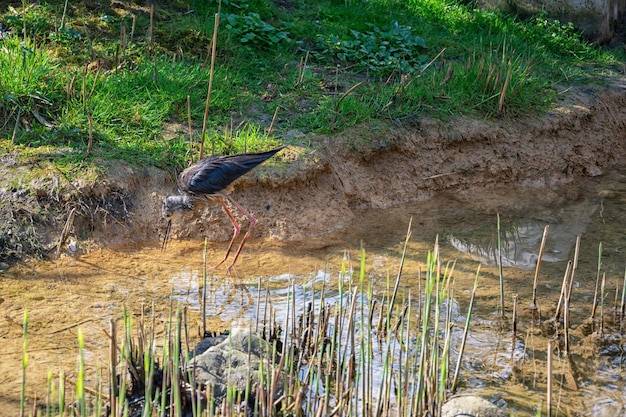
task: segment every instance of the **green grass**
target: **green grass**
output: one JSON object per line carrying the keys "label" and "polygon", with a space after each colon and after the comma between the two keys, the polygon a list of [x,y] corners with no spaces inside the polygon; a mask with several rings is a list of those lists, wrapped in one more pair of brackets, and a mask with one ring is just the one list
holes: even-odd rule
{"label": "green grass", "polygon": [[[624,51],[598,49],[582,39],[571,25],[563,25],[541,14],[525,20],[495,12],[475,10],[451,0],[408,1],[380,0],[367,2],[351,1],[286,2],[281,6],[268,0],[222,1],[210,103],[204,145],[214,153],[230,153],[273,147],[289,131],[332,133],[360,124],[410,126],[424,117],[445,118],[458,115],[475,118],[536,116],[550,108],[557,95],[555,87],[595,81],[596,76],[609,73],[625,61]],[[64,16],[64,1],[53,0],[0,11],[0,22],[11,29],[12,36],[2,40],[0,59],[0,114],[5,122],[0,128],[5,151],[13,146],[67,148],[73,150],[62,155],[66,163],[98,164],[98,158],[127,160],[135,163],[180,168],[193,158],[189,134],[163,138],[164,125],[177,124],[185,128],[191,119],[193,142],[198,143],[203,122],[211,65],[210,52],[218,1],[168,1],[155,8],[151,26],[149,6],[123,9],[89,3],[71,4]],[[269,122],[277,108],[278,119],[268,136]]]}

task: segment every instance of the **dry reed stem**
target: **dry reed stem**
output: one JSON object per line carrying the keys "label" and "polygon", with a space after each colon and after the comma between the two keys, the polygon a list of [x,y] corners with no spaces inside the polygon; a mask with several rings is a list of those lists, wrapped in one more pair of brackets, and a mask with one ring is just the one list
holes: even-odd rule
{"label": "dry reed stem", "polygon": [[204,150],[204,145],[206,133],[207,124],[209,109],[211,101],[211,96],[214,73],[216,53],[216,49],[218,29],[220,20],[219,17],[219,12],[214,15],[214,28],[212,40],[211,51],[211,61],[209,77],[209,82],[207,90],[207,97],[205,105],[205,109],[203,119],[203,124],[200,141],[200,145],[199,160],[203,158]]}
{"label": "dry reed stem", "polygon": [[267,136],[270,136],[273,130],[279,109],[281,107],[277,106],[274,112],[274,114],[272,118],[272,120],[267,132]]}
{"label": "dry reed stem", "polygon": [[598,248],[598,257],[597,270],[595,286],[591,315],[592,327],[594,318],[595,320],[595,315],[597,307],[597,301],[599,286],[600,278],[600,274],[602,262],[602,242],[600,242]]}
{"label": "dry reed stem", "polygon": [[191,110],[190,95],[187,95],[187,118],[188,132],[190,147],[190,152],[192,156],[194,153],[194,149],[193,132],[192,125]]}
{"label": "dry reed stem", "polygon": [[338,112],[339,107],[342,101],[351,93],[363,84],[364,84],[364,81],[362,81],[358,83],[349,88],[346,92],[344,92],[337,102],[335,106],[335,112]]}
{"label": "dry reed stem", "polygon": [[533,283],[533,293],[532,304],[535,309],[539,309],[538,308],[536,300],[537,285],[541,262],[547,238],[549,227],[547,224],[544,228],[540,250],[538,256]]}
{"label": "dry reed stem", "polygon": [[310,51],[307,51],[304,58],[301,58],[299,68],[297,80],[295,84],[294,83],[294,88],[298,87],[303,81],[304,75],[308,61],[310,53]]}
{"label": "dry reed stem", "polygon": [[153,38],[154,17],[154,6],[153,2],[150,6],[149,23],[150,21],[149,26],[147,34],[147,41],[148,51],[150,51],[152,46]]}
{"label": "dry reed stem", "polygon": [[572,265],[572,261],[568,261],[565,273],[562,281],[562,285],[560,294],[554,316],[554,320],[557,321],[560,317],[560,313],[563,302],[566,297],[569,286],[569,278],[571,274]]}
{"label": "dry reed stem", "polygon": [[109,395],[110,401],[111,417],[116,417],[119,415],[118,404],[118,390],[116,370],[117,368],[117,337],[115,320],[111,317],[109,325],[110,337],[109,367],[110,375]]}
{"label": "dry reed stem", "polygon": [[93,116],[91,112],[89,112],[88,115],[88,145],[86,153],[86,156],[89,156],[91,154],[93,146]]}
{"label": "dry reed stem", "polygon": [[73,227],[76,209],[76,207],[71,207],[63,229],[58,242],[55,254],[55,258],[59,259],[58,258],[62,247],[66,241]]}
{"label": "dry reed stem", "polygon": [[546,397],[547,395],[547,401],[546,405],[547,409],[547,417],[551,417],[552,399],[552,378],[553,380],[552,371],[552,341],[548,341],[547,350],[547,392]]}
{"label": "dry reed stem", "polygon": [[605,291],[606,277],[606,273],[603,273],[602,276],[601,284],[600,301],[600,337],[604,336],[603,335],[604,327],[604,309]]}
{"label": "dry reed stem", "polygon": [[506,75],[504,84],[501,91],[499,100],[497,113],[502,114],[505,98],[510,81],[511,77],[512,69],[512,62],[510,57],[508,61],[508,66],[507,73]]}

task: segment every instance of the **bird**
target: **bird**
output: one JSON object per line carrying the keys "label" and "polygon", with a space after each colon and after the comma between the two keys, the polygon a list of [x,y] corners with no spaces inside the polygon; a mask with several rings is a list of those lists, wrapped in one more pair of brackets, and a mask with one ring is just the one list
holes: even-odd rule
{"label": "bird", "polygon": [[231,264],[227,267],[226,272],[230,275],[246,241],[257,222],[255,217],[232,198],[229,194],[232,190],[232,183],[236,180],[273,156],[288,145],[283,145],[268,151],[259,153],[248,153],[208,157],[190,166],[181,172],[177,179],[178,188],[180,195],[172,195],[164,197],[162,207],[162,217],[168,220],[162,250],[165,250],[171,226],[172,220],[194,210],[195,204],[215,200],[219,200],[224,211],[233,225],[234,231],[224,258],[211,269],[216,268],[223,264],[228,258],[241,229],[225,202],[226,199],[249,220],[249,226],[235,254]]}

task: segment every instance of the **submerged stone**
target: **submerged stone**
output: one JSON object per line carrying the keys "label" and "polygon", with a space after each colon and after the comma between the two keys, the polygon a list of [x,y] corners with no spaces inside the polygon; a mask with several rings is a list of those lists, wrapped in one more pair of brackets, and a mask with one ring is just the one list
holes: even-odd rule
{"label": "submerged stone", "polygon": [[259,371],[262,360],[265,369],[271,369],[270,365],[277,359],[272,345],[249,329],[235,327],[227,337],[208,338],[200,343],[196,351],[203,351],[202,345],[211,345],[208,349],[192,358],[189,365],[193,372],[197,384],[204,387],[210,387],[215,403],[220,403],[226,395],[228,387],[233,388],[243,394],[248,387],[250,393],[254,394],[259,384]]}
{"label": "submerged stone", "polygon": [[442,407],[442,417],[506,417],[509,415],[506,412],[488,401],[478,396],[472,395],[459,395],[448,400]]}

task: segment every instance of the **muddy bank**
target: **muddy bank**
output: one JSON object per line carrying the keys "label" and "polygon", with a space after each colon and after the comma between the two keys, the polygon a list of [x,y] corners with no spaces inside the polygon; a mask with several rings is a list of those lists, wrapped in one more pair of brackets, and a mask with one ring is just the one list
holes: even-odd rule
{"label": "muddy bank", "polygon": [[[597,176],[626,154],[626,79],[618,79],[602,90],[584,86],[563,92],[561,102],[549,113],[540,119],[475,121],[458,118],[448,122],[424,120],[416,127],[375,131],[366,126],[331,136],[308,135],[316,150],[306,150],[293,145],[278,156],[287,160],[286,168],[272,169],[262,168],[236,182],[233,197],[257,216],[259,221],[252,235],[270,240],[287,241],[318,239],[323,243],[325,235],[344,226],[355,214],[355,210],[366,208],[382,208],[413,201],[422,201],[443,190],[471,193],[487,187],[513,183],[540,189],[570,182],[584,176]],[[115,245],[131,241],[158,241],[165,227],[159,215],[163,196],[175,193],[174,175],[154,168],[136,168],[123,163],[105,164],[106,174],[99,174],[93,179],[65,185],[65,193],[52,185],[64,182],[58,172],[49,172],[26,188],[0,189],[4,233],[0,238],[4,261],[32,254],[53,254],[71,208],[77,209],[63,250],[87,251],[94,247]],[[172,238],[229,240],[232,228],[219,206],[210,206],[174,225]],[[23,170],[29,167],[14,163],[6,156],[1,175],[11,175],[10,169]],[[14,248],[18,238],[22,239],[21,252]]]}

